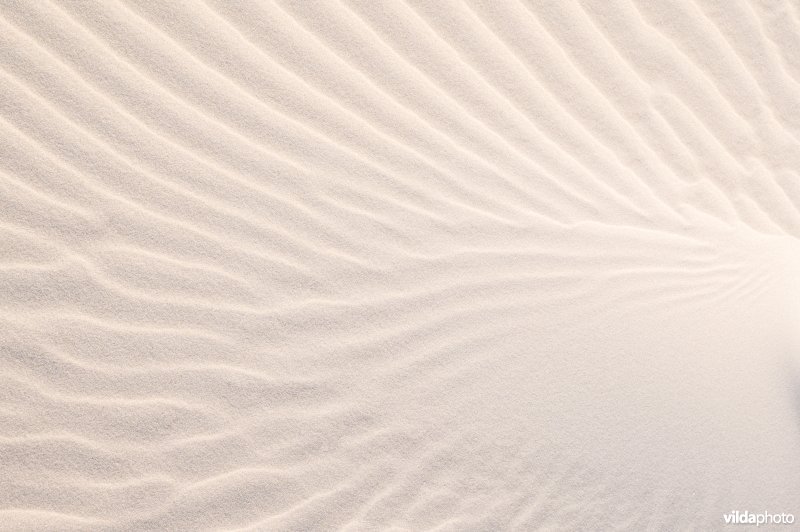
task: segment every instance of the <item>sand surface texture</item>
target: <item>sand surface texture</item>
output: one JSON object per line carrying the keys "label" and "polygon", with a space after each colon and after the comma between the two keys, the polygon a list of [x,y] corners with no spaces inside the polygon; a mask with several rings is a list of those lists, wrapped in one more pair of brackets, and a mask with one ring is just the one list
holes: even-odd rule
{"label": "sand surface texture", "polygon": [[800,512],[800,3],[776,0],[501,0],[295,0],[0,0],[0,529],[13,531],[408,530],[717,530],[730,511]]}

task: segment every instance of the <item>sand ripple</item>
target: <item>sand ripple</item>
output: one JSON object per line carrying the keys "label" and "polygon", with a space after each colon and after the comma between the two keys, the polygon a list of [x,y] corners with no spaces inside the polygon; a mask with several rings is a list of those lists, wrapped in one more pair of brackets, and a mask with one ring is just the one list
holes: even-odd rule
{"label": "sand ripple", "polygon": [[800,8],[788,1],[433,1],[0,0],[0,529],[17,531],[384,530],[713,530],[730,510],[800,513],[800,175]]}

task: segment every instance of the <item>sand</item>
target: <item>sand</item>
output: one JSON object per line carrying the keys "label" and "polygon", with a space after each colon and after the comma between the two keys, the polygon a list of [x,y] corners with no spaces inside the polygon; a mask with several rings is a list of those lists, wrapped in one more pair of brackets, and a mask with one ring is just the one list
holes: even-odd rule
{"label": "sand", "polygon": [[731,512],[800,513],[800,5],[790,1],[665,0],[465,0],[277,0],[0,0],[0,529],[13,531],[408,530],[718,530]]}

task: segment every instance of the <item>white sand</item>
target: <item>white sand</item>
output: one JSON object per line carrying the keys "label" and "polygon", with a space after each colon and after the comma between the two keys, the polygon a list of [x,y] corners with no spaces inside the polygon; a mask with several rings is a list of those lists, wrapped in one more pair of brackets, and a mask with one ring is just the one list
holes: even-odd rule
{"label": "white sand", "polygon": [[734,511],[800,513],[800,7],[781,0],[622,0],[314,1],[0,0],[0,529],[17,531],[388,530],[712,530],[724,528],[724,514]]}

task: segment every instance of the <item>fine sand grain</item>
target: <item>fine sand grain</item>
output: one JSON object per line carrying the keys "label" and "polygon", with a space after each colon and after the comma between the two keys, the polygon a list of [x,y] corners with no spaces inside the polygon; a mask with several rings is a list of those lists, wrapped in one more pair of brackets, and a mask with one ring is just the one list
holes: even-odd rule
{"label": "fine sand grain", "polygon": [[731,511],[800,514],[800,5],[791,0],[277,0],[0,0],[0,529],[14,531],[409,530],[718,530]]}

